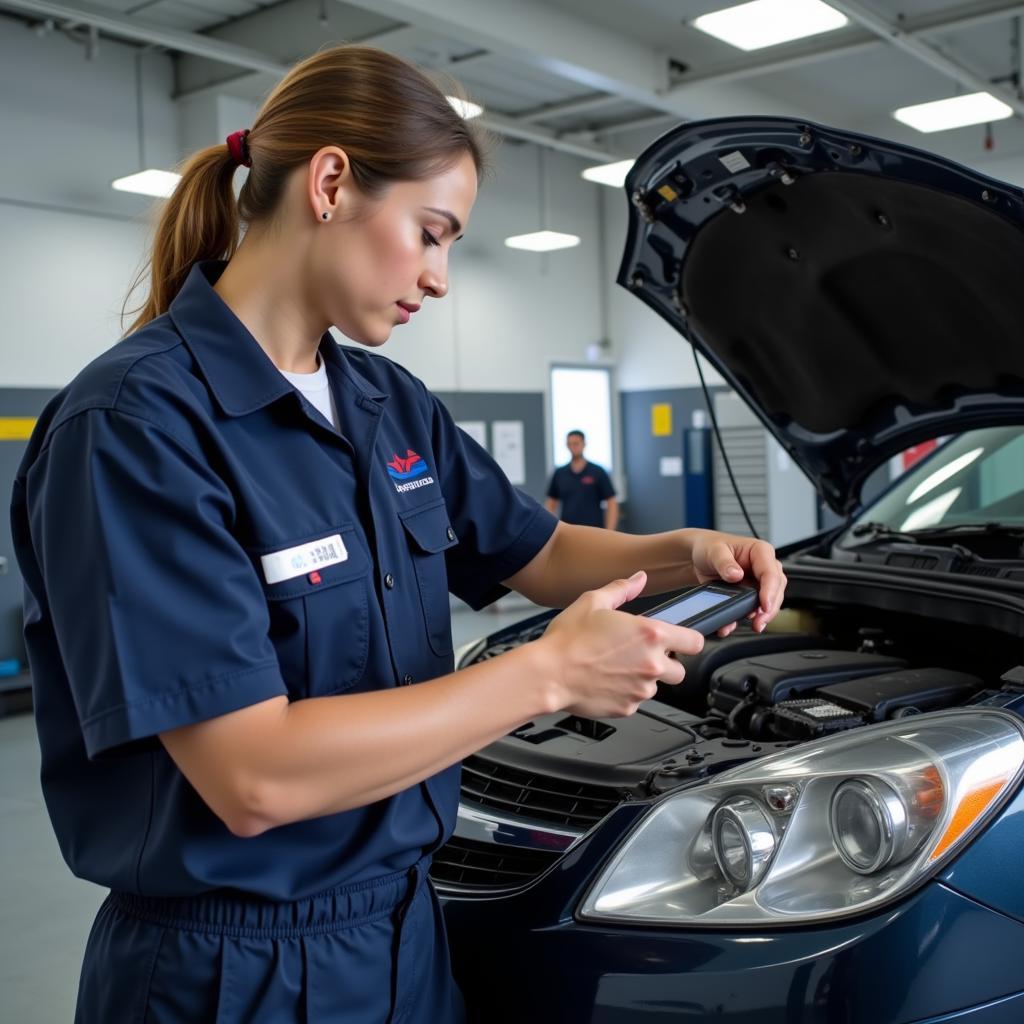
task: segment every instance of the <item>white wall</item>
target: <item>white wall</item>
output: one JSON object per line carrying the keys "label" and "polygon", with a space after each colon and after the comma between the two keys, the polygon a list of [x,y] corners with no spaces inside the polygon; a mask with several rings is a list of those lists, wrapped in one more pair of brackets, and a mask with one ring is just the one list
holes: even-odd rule
{"label": "white wall", "polygon": [[[86,61],[81,47],[58,33],[42,38],[16,22],[0,18],[0,303],[4,323],[0,341],[0,386],[59,387],[120,336],[120,307],[141,261],[154,208],[145,199],[112,191],[109,180],[139,169],[135,49],[103,38],[97,60]],[[546,391],[550,361],[582,361],[586,346],[605,335],[600,302],[599,188],[578,178],[584,161],[548,151],[544,158],[549,227],[579,234],[583,243],[575,249],[544,255],[508,250],[502,239],[541,227],[539,156],[535,146],[501,142],[496,147],[494,171],[482,188],[466,236],[453,249],[450,296],[427,304],[410,325],[398,329],[384,350],[438,390]],[[146,163],[171,168],[186,154],[250,124],[255,107],[243,100],[213,94],[175,104],[171,59],[159,54],[145,53],[142,63]]]}
{"label": "white wall", "polygon": [[120,311],[127,289],[136,272],[145,233],[138,223],[0,204],[0,387],[58,388],[67,382],[78,370],[121,337]]}
{"label": "white wall", "polygon": [[[97,60],[87,61],[80,46],[58,33],[45,38],[7,18],[0,23],[0,239],[0,309],[4,310],[0,338],[0,386],[58,387],[121,335],[119,310],[139,265],[148,230],[148,204],[138,197],[113,192],[109,180],[140,169],[135,50],[102,39]],[[145,134],[144,146],[146,161],[169,166],[178,158],[177,112],[169,97],[173,72],[168,58],[149,52],[141,58]]]}
{"label": "white wall", "polygon": [[[136,49],[101,38],[98,57],[88,62],[81,47],[58,32],[43,38],[13,19],[2,18],[0,28],[0,197],[30,200],[132,217],[145,208],[137,198],[112,192],[109,180],[139,170],[138,106],[136,92]],[[145,135],[144,148],[147,161],[157,166],[174,163],[179,153],[176,106],[169,98],[173,85],[171,59],[159,53],[145,53],[141,59]]]}
{"label": "white wall", "polygon": [[541,228],[537,150],[534,146],[504,143],[497,148],[495,172],[482,186],[465,237],[454,246],[451,259],[449,296],[441,302],[429,302],[407,327],[398,328],[385,350],[438,390],[511,391],[547,391],[549,365],[553,361],[584,361],[587,346],[604,336],[598,289],[600,285],[599,204],[596,188],[578,177],[585,163],[569,156],[548,152],[544,159],[549,211],[547,227],[581,236],[580,246],[543,255],[506,248],[503,238]]}

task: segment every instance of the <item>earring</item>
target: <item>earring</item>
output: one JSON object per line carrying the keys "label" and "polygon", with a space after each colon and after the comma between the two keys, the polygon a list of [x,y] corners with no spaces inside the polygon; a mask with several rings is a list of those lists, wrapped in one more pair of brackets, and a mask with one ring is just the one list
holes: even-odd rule
{"label": "earring", "polygon": [[330,214],[326,211],[322,213],[322,219],[325,221],[329,220]]}

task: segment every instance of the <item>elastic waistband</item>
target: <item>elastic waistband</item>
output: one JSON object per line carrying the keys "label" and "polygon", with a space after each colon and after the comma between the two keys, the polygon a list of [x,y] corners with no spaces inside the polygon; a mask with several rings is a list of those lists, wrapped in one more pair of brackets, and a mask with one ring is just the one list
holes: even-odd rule
{"label": "elastic waistband", "polygon": [[412,868],[351,885],[330,889],[296,901],[277,901],[246,893],[219,891],[188,897],[149,897],[113,890],[107,898],[108,904],[129,916],[168,928],[241,937],[262,937],[281,938],[335,932],[374,921],[405,909],[425,882],[430,858],[425,856]]}

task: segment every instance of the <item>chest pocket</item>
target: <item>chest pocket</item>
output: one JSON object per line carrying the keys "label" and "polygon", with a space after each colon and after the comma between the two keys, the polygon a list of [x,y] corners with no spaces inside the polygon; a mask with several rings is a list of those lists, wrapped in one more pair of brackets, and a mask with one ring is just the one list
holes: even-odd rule
{"label": "chest pocket", "polygon": [[428,507],[400,512],[399,516],[410,540],[410,548],[418,585],[426,632],[431,649],[440,657],[451,655],[453,649],[445,556],[444,552],[457,544],[458,540],[451,525],[445,504],[441,502]]}
{"label": "chest pocket", "polygon": [[[270,633],[290,696],[294,699],[343,692],[357,683],[365,672],[369,642],[368,578],[370,562],[365,548],[352,524],[320,530],[311,537],[302,537],[250,553],[262,581],[270,617]],[[319,568],[315,574],[305,574],[271,584],[266,583],[260,560],[262,554],[305,543],[333,533],[339,533],[349,556],[345,561]]]}

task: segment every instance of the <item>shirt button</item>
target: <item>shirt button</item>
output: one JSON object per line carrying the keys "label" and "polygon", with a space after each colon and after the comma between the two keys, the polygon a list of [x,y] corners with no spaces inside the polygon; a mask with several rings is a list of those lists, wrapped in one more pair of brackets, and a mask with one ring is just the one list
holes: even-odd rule
{"label": "shirt button", "polygon": [[394,577],[391,573],[387,573],[384,578],[384,582],[387,589],[393,589],[395,585],[395,581]]}
{"label": "shirt button", "polygon": [[412,675],[407,673],[403,678],[403,685],[409,685],[413,683],[413,679]]}
{"label": "shirt button", "polygon": [[447,530],[447,538],[450,542],[455,540],[455,533],[452,527],[449,526]]}

